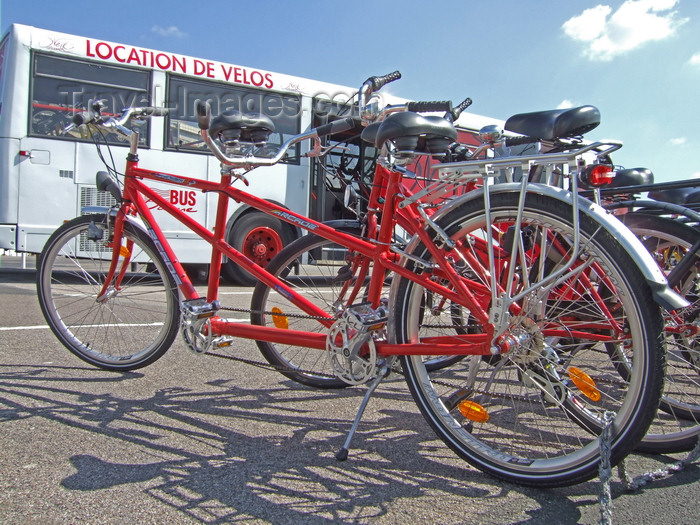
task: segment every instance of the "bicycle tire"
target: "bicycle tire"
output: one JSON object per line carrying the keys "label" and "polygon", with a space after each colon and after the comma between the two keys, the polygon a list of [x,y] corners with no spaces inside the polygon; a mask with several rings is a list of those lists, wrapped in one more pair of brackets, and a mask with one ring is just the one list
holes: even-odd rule
{"label": "bicycle tire", "polygon": [[179,294],[173,278],[149,236],[139,228],[127,222],[124,226],[124,237],[133,243],[130,267],[118,289],[114,288],[101,300],[97,300],[109,267],[112,251],[108,246],[108,227],[105,214],[79,216],[59,227],[49,238],[42,252],[37,273],[37,291],[41,310],[52,331],[68,350],[84,361],[105,370],[126,371],[137,369],[153,363],[169,349],[177,334],[179,326]]}
{"label": "bicycle tire", "polygon": [[[266,270],[300,292],[313,301],[336,319],[342,308],[340,295],[342,286],[351,276],[342,277],[338,274],[344,266],[348,249],[313,234],[308,234],[287,245],[268,265]],[[267,361],[285,376],[301,384],[321,389],[336,389],[350,386],[335,375],[326,351],[294,345],[257,341],[258,348]],[[277,292],[262,283],[257,283],[251,301],[251,323],[260,326],[275,326],[314,332],[328,331],[318,320],[312,319]],[[342,231],[360,236],[359,230],[348,229]]]}
{"label": "bicycle tire", "polygon": [[[636,449],[642,452],[655,453],[671,453],[692,450],[700,434],[700,346],[696,337],[671,332],[675,321],[672,316],[666,315],[668,330],[666,338],[666,371],[663,396],[657,414],[646,435]],[[641,211],[620,216],[621,220],[638,236],[664,271],[668,273],[700,238],[700,231],[680,221],[646,213]],[[680,279],[680,285],[675,289],[692,304],[681,312],[676,312],[688,322],[696,324],[700,310],[700,257],[695,254],[696,261]]]}
{"label": "bicycle tire", "polygon": [[[443,442],[468,463],[495,477],[523,485],[538,487],[561,487],[582,482],[597,476],[601,457],[599,431],[605,425],[605,411],[614,413],[610,446],[610,463],[615,466],[640,442],[652,420],[661,395],[663,372],[662,320],[660,310],[634,260],[608,231],[588,216],[580,214],[580,226],[587,279],[594,283],[617,284],[615,321],[628,328],[630,344],[624,347],[633,366],[628,381],[622,380],[607,352],[597,340],[602,334],[591,329],[589,341],[573,336],[575,327],[581,333],[587,326],[608,320],[595,317],[601,308],[593,299],[594,288],[581,289],[576,282],[583,273],[554,287],[535,287],[540,296],[528,297],[520,315],[512,315],[510,333],[521,337],[511,350],[498,356],[469,358],[441,370],[427,370],[420,355],[401,357],[408,386],[422,414]],[[454,332],[452,316],[430,311],[423,304],[423,288],[414,281],[399,277],[392,295],[395,342],[416,342],[424,335],[448,335]],[[554,251],[554,243],[542,239],[567,239],[572,234],[571,206],[549,196],[527,193],[522,219],[541,250]],[[437,225],[452,239],[484,238],[485,219],[482,198],[467,200],[440,218]],[[490,211],[495,224],[503,226],[502,232],[515,221],[520,195],[515,193],[496,193],[491,196]],[[601,399],[595,402],[573,386],[572,366],[582,369],[594,383]],[[532,281],[524,271],[525,267],[532,274],[538,270],[529,262],[519,268],[524,284]],[[429,258],[426,248],[419,244],[410,255]],[[557,326],[566,326],[572,337],[553,336]],[[562,300],[567,289],[577,294],[572,300]],[[529,308],[537,308],[537,314],[530,317]],[[519,248],[524,257],[525,239]],[[463,250],[473,250],[466,241]]]}

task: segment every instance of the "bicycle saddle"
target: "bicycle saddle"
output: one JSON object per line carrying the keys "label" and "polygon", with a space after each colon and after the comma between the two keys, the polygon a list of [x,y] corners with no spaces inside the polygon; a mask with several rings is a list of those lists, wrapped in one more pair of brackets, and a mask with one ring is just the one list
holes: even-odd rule
{"label": "bicycle saddle", "polygon": [[694,187],[694,191],[690,192],[686,197],[685,204],[693,209],[697,209],[697,206],[700,202],[700,189]]}
{"label": "bicycle saddle", "polygon": [[399,152],[412,153],[444,153],[450,144],[457,139],[457,131],[452,124],[441,117],[435,116],[424,116],[411,112],[391,113],[383,122],[372,124],[363,130],[362,139],[374,143],[379,149],[387,141],[392,141]]}
{"label": "bicycle saddle", "polygon": [[582,135],[600,125],[600,112],[596,107],[588,105],[575,108],[541,111],[514,115],[507,119],[505,126],[506,130],[542,140],[551,140],[559,138],[567,138]]}
{"label": "bicycle saddle", "polygon": [[608,187],[610,188],[631,186],[653,184],[654,180],[653,172],[646,168],[633,168],[631,169],[624,169],[616,171],[611,183]]}
{"label": "bicycle saddle", "polygon": [[208,131],[213,138],[217,138],[225,143],[238,142],[263,143],[266,142],[270,134],[275,131],[275,126],[271,119],[265,115],[261,114],[251,113],[244,114],[236,110],[230,110],[224,112],[212,119]]}
{"label": "bicycle saddle", "polygon": [[369,125],[362,130],[361,134],[361,138],[365,141],[374,145],[376,142],[376,138],[378,130],[382,123],[380,122],[376,122]]}
{"label": "bicycle saddle", "polygon": [[648,193],[648,197],[658,201],[681,205],[685,205],[698,202],[698,198],[700,195],[698,188],[692,187],[687,188],[679,188],[653,191]]}

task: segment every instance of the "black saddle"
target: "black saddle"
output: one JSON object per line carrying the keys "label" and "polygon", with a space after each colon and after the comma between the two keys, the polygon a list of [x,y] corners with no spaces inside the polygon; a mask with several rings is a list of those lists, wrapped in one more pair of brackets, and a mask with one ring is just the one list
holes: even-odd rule
{"label": "black saddle", "polygon": [[646,168],[635,168],[631,169],[627,169],[617,170],[610,186],[605,186],[610,188],[631,186],[652,184],[654,180],[653,172]]}
{"label": "black saddle", "polygon": [[450,144],[457,139],[457,131],[451,123],[438,116],[423,116],[417,113],[409,112],[391,113],[383,122],[371,124],[364,129],[361,135],[362,139],[373,144],[379,149],[387,141],[392,141],[399,152],[444,153]]}
{"label": "black saddle", "polygon": [[595,128],[600,124],[600,112],[596,107],[588,105],[574,108],[533,112],[514,115],[507,120],[504,127],[507,130],[541,140],[551,140],[559,138],[568,138],[582,135]]}
{"label": "black saddle", "polygon": [[220,140],[225,143],[236,142],[263,143],[267,141],[270,134],[275,131],[275,126],[271,119],[264,114],[250,113],[244,114],[236,110],[229,110],[212,119],[209,128],[209,135]]}
{"label": "black saddle", "polygon": [[647,194],[649,198],[663,202],[681,205],[695,204],[700,202],[700,190],[696,187],[691,187],[687,188],[679,188],[663,190],[652,191]]}

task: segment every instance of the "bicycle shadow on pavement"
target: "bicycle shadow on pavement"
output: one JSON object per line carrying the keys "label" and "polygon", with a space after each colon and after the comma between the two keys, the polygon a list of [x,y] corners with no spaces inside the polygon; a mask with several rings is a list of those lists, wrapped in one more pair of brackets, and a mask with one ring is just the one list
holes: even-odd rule
{"label": "bicycle shadow on pavement", "polygon": [[[120,487],[148,494],[152,499],[194,520],[210,523],[256,519],[272,521],[313,523],[373,521],[388,515],[433,521],[437,515],[441,523],[516,523],[509,501],[529,501],[530,510],[518,513],[522,523],[553,523],[579,523],[582,503],[595,506],[596,483],[591,482],[564,489],[540,491],[497,481],[468,466],[436,439],[420,415],[401,381],[388,382],[377,391],[359,428],[347,462],[338,462],[334,455],[343,442],[364,391],[356,388],[330,392],[309,389],[283,379],[260,386],[253,379],[246,385],[232,380],[210,380],[199,388],[161,388],[160,380],[144,395],[132,393],[134,385],[149,384],[148,374],[135,373],[119,374],[95,371],[87,378],[75,376],[85,370],[67,367],[18,365],[0,370],[0,428],[24,419],[40,419],[57,432],[89,432],[91,446],[76,444],[63,454],[75,471],[64,477],[55,491],[101,492]],[[113,450],[127,448],[127,456]]]}

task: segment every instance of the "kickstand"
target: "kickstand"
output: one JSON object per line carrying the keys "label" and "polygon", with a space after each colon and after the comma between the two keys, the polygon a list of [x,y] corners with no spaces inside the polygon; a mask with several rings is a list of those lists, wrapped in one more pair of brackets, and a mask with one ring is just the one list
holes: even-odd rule
{"label": "kickstand", "polygon": [[390,370],[387,366],[380,368],[380,372],[378,375],[371,383],[363,399],[350,431],[342,448],[337,452],[335,457],[339,461],[344,461],[348,458],[348,453],[351,440],[357,428],[368,403],[370,397],[376,389],[381,381],[389,374]]}

